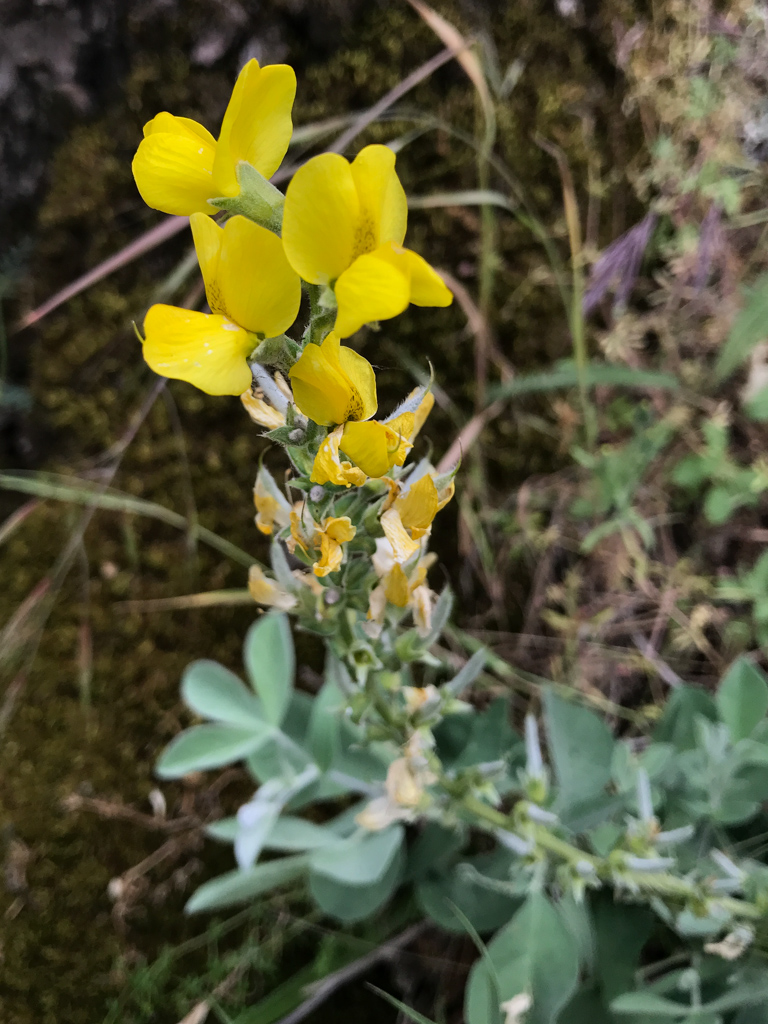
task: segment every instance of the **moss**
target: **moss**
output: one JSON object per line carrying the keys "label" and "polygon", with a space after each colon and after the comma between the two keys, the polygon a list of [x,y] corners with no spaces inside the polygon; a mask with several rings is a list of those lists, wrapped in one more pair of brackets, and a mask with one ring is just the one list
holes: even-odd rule
{"label": "moss", "polygon": [[[84,549],[58,596],[0,753],[0,809],[10,832],[31,850],[24,903],[14,918],[1,916],[17,897],[11,892],[0,901],[4,979],[2,1018],[12,1024],[97,1021],[119,978],[112,968],[132,950],[145,958],[201,929],[179,914],[180,896],[127,922],[125,932],[116,929],[106,891],[109,881],[158,848],[158,835],[121,823],[63,811],[60,801],[73,792],[87,792],[147,810],[153,760],[186,719],[178,703],[178,677],[189,660],[209,655],[238,670],[240,644],[253,614],[249,609],[126,614],[119,602],[245,585],[244,571],[203,546],[192,555],[182,534],[151,520],[98,512],[85,534]],[[230,86],[228,73],[190,69],[180,43],[169,40],[162,50],[142,55],[123,87],[123,96],[104,119],[74,131],[55,159],[50,192],[40,211],[33,293],[40,299],[109,256],[158,219],[141,205],[131,182],[129,162],[143,121],[160,108],[182,111],[214,125]],[[158,280],[169,273],[190,242],[179,238],[115,274],[44,321],[32,344],[32,389],[51,441],[49,467],[98,475],[101,454],[122,437],[153,384],[129,322],[142,316]],[[205,397],[188,386],[171,383],[128,448],[113,484],[136,495],[188,513],[191,489],[202,523],[256,555],[266,555],[249,513],[250,489],[264,447],[235,402]],[[500,151],[530,193],[549,229],[561,219],[560,185],[553,164],[532,139],[535,131],[567,148],[577,180],[584,180],[587,158],[577,109],[596,84],[583,50],[567,24],[530,0],[506,6],[493,25],[502,67],[522,52],[528,69],[524,81],[500,110]],[[329,61],[309,65],[300,81],[296,123],[366,108],[439,47],[428,28],[404,5],[369,11],[357,35]],[[569,352],[554,289],[526,286],[545,264],[543,254],[525,226],[500,215],[494,327],[500,348],[519,370],[533,369]],[[472,348],[459,307],[446,310],[415,310],[364,339],[366,355],[381,366],[382,407],[396,403],[404,388],[396,353],[408,350],[426,368],[428,359],[464,417],[473,408]],[[6,622],[57,559],[81,512],[54,503],[39,510],[5,546],[0,618]],[[475,157],[470,148],[443,129],[424,132],[403,154],[399,165],[407,190],[415,194],[476,187]],[[409,240],[437,266],[460,267],[471,289],[478,273],[477,210],[459,208],[412,214]],[[527,475],[552,466],[553,452],[506,417],[487,431],[490,470],[496,491],[507,492]],[[406,106],[471,133],[476,122],[475,102],[462,71],[450,64],[409,94]],[[90,709],[81,705],[79,653],[84,635],[91,637],[93,665]],[[455,428],[448,413],[437,411],[424,434],[439,452]],[[360,144],[410,131],[412,121],[368,128]],[[448,515],[436,538],[449,552],[456,545]],[[448,2],[440,10],[462,24],[461,11]],[[591,96],[590,103],[612,111],[611,97]],[[182,791],[166,786],[173,809]],[[87,559],[88,601],[84,600],[84,564]],[[279,452],[266,457],[279,472]]]}

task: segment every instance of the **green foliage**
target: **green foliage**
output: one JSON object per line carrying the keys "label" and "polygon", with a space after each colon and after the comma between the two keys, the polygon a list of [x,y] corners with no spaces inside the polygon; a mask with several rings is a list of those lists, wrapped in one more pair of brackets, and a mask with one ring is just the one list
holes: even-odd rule
{"label": "green foliage", "polygon": [[699,453],[688,456],[677,463],[671,474],[673,482],[684,489],[695,492],[705,489],[704,510],[707,519],[714,524],[724,524],[738,508],[756,506],[760,501],[761,494],[768,488],[768,476],[762,466],[748,467],[742,466],[733,461],[729,441],[729,431],[725,425],[714,420],[704,422],[702,429],[706,447]]}
{"label": "green foliage", "polygon": [[715,369],[717,376],[722,379],[728,376],[744,363],[757,344],[768,337],[768,275],[763,275],[746,291],[744,305],[734,322],[725,344],[720,351]]}

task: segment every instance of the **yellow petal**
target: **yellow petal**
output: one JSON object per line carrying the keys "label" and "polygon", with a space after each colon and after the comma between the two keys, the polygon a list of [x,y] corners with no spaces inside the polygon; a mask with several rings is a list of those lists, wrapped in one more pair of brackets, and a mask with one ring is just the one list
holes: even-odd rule
{"label": "yellow petal", "polygon": [[282,237],[286,254],[292,267],[308,283],[327,285],[340,276],[352,262],[354,241],[359,218],[359,202],[349,162],[338,154],[325,153],[313,158],[297,170],[287,189],[283,216]]}
{"label": "yellow petal", "polygon": [[206,140],[190,131],[182,133],[158,132],[151,131],[141,142],[133,160],[132,169],[138,190],[148,206],[169,214],[187,216],[196,212],[212,214],[217,211],[208,204],[208,199],[215,197],[212,175],[214,149]]}
{"label": "yellow petal", "polygon": [[419,543],[413,541],[405,529],[396,510],[390,509],[382,514],[380,521],[386,537],[391,546],[395,563],[402,563],[408,560],[420,547]]}
{"label": "yellow petal", "polygon": [[433,268],[420,256],[411,250],[403,249],[399,254],[407,263],[410,274],[410,302],[418,306],[439,307],[449,306],[453,299],[453,294]]}
{"label": "yellow petal", "polygon": [[427,474],[422,477],[411,485],[406,492],[397,499],[393,506],[399,514],[403,525],[406,529],[410,530],[413,538],[417,539],[428,531],[438,511],[438,493],[432,477]]}
{"label": "yellow petal", "polygon": [[332,337],[334,339],[336,356],[343,371],[352,384],[355,393],[353,401],[353,406],[348,412],[347,419],[366,420],[373,416],[377,410],[377,397],[375,373],[370,363],[362,356],[348,346],[341,346],[338,342],[338,336],[333,331],[324,342],[324,348]]}
{"label": "yellow petal", "polygon": [[384,243],[392,241],[400,247],[404,239],[407,221],[407,198],[395,170],[395,153],[385,145],[369,145],[359,152],[351,166],[360,205],[360,228],[356,239],[355,256],[374,250]]}
{"label": "yellow petal", "polygon": [[234,216],[227,221],[224,227],[218,266],[217,281],[224,309],[231,320],[252,333],[260,333],[268,337],[276,337],[288,329],[296,319],[301,297],[301,281],[287,262],[280,237],[242,216]]}
{"label": "yellow petal", "polygon": [[331,517],[325,520],[322,529],[326,533],[333,539],[340,543],[348,542],[353,539],[356,534],[356,527],[352,525],[351,521],[349,517]]}
{"label": "yellow petal", "polygon": [[345,424],[341,444],[341,448],[351,461],[368,476],[375,478],[382,477],[397,463],[398,458],[404,460],[408,444],[400,435],[387,424],[375,421],[361,422],[351,421]]}
{"label": "yellow petal", "polygon": [[323,533],[320,535],[321,553],[320,559],[313,564],[313,570],[316,576],[323,577],[338,570],[342,564],[343,556],[343,550],[340,544],[327,534]]}
{"label": "yellow petal", "polygon": [[[416,417],[416,413],[412,412],[404,412],[387,420],[386,423],[388,427],[396,432],[405,440],[410,441],[414,433]],[[404,457],[394,464],[403,465]],[[412,447],[412,444],[408,444],[406,451]]]}
{"label": "yellow petal", "polygon": [[379,258],[388,262],[408,280],[409,302],[421,306],[447,306],[451,304],[453,296],[436,271],[421,257],[413,251],[391,243],[381,245],[376,254]]}
{"label": "yellow petal", "polygon": [[213,172],[219,195],[234,196],[240,191],[236,176],[237,162],[244,161],[250,163],[266,178],[270,178],[278,168],[288,148],[292,132],[291,112],[296,90],[296,77],[292,68],[283,64],[261,67],[254,58],[242,68],[237,80],[224,117],[217,147]]}
{"label": "yellow petal", "polygon": [[197,256],[205,286],[208,303],[213,313],[226,314],[219,284],[219,262],[224,235],[224,231],[212,218],[199,213],[193,213],[190,218],[190,226]]}
{"label": "yellow petal", "polygon": [[189,382],[205,392],[214,395],[239,395],[251,385],[252,375],[246,359],[254,344],[247,333],[220,315],[211,315],[165,305],[153,305],[144,320],[144,358],[152,369],[160,375]]}
{"label": "yellow petal", "polygon": [[[408,438],[412,441],[417,436],[431,412],[435,401],[434,394],[430,391],[426,391],[414,414],[414,426]],[[417,389],[414,390],[409,397],[413,395]]]}
{"label": "yellow petal", "polygon": [[255,523],[260,532],[267,535],[271,535],[276,525],[280,530],[290,524],[291,505],[280,491],[273,477],[266,468],[260,467],[254,486],[254,502],[257,512]]}
{"label": "yellow petal", "polygon": [[439,511],[448,504],[454,495],[455,491],[455,482],[452,478],[447,485],[441,489],[438,495],[438,511]]}
{"label": "yellow petal", "polygon": [[431,630],[432,612],[432,602],[433,594],[427,585],[419,585],[412,591],[410,603],[411,605],[414,623],[420,636],[427,636]]}
{"label": "yellow petal", "polygon": [[301,412],[316,423],[322,425],[334,425],[344,423],[352,396],[352,391],[348,379],[340,367],[336,368],[328,359],[322,347],[314,344],[308,344],[297,361],[291,369],[289,374],[293,388],[294,400]]}
{"label": "yellow petal", "polygon": [[284,414],[253,393],[252,389],[247,389],[240,397],[242,403],[253,422],[270,430],[285,426],[286,422]]}
{"label": "yellow petal", "polygon": [[214,151],[217,142],[209,131],[201,124],[189,118],[176,116],[166,112],[161,112],[145,125],[143,131],[144,137],[154,134],[167,133],[185,136],[195,141],[201,139]]}
{"label": "yellow petal", "polygon": [[315,458],[310,479],[312,483],[324,484],[329,482],[334,484],[346,486],[362,486],[366,480],[366,474],[349,462],[340,460],[339,448],[344,427],[340,426],[324,439]]}
{"label": "yellow petal", "polygon": [[384,584],[384,590],[387,601],[396,606],[402,608],[406,607],[409,601],[409,587],[408,580],[403,570],[396,562],[389,574],[385,577]]}
{"label": "yellow petal", "polygon": [[337,425],[351,419],[366,419],[375,413],[377,406],[375,374],[369,362],[353,350],[341,345],[337,334],[331,332],[320,346],[308,344],[291,370],[290,375],[294,388],[294,399],[302,413],[320,425]]}
{"label": "yellow petal", "polygon": [[297,603],[296,597],[279,588],[276,583],[267,577],[259,566],[253,564],[249,570],[248,587],[250,594],[257,603],[278,608],[282,610],[291,610]]}
{"label": "yellow petal", "polygon": [[[358,257],[354,262],[338,279],[334,288],[338,306],[335,330],[341,337],[348,337],[365,324],[394,317],[407,308],[410,291],[408,274],[383,255],[380,249],[372,253]],[[386,247],[382,249],[386,255]]]}

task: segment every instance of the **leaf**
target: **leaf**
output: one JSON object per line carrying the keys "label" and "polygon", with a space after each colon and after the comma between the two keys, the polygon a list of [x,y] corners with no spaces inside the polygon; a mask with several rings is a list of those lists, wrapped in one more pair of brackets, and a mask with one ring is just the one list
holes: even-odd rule
{"label": "leaf", "polygon": [[291,698],[295,668],[295,653],[288,619],[285,614],[270,612],[253,624],[246,635],[244,650],[244,661],[250,681],[263,703],[266,718],[275,725],[281,724]]}
{"label": "leaf", "polygon": [[582,803],[589,798],[603,793],[611,778],[611,765],[614,743],[612,735],[606,724],[593,712],[583,706],[564,700],[549,689],[545,695],[545,716],[550,754],[560,788],[557,799],[557,806],[563,808]]}
{"label": "leaf", "polygon": [[298,855],[258,864],[245,871],[233,870],[206,883],[197,890],[185,906],[185,912],[190,914],[210,910],[218,909],[247,901],[299,877],[306,871],[308,864],[307,855]]}
{"label": "leaf", "polygon": [[740,656],[730,667],[721,681],[715,696],[716,704],[721,718],[727,725],[734,742],[749,736],[768,711],[768,684],[763,673],[746,657]]}
{"label": "leaf", "polygon": [[[573,360],[563,360],[546,372],[517,376],[488,390],[488,402],[527,394],[550,391],[564,388],[577,387],[580,382],[579,370]],[[598,385],[609,385],[633,388],[657,388],[676,391],[680,387],[678,380],[670,373],[637,370],[627,367],[604,363],[587,363],[584,375],[584,382],[587,386]]]}
{"label": "leaf", "polygon": [[564,1024],[603,1024],[615,1024],[615,1019],[603,1003],[598,992],[591,986],[579,990],[560,1015],[560,1021]]}
{"label": "leaf", "polygon": [[748,417],[756,421],[761,422],[768,420],[768,386],[762,388],[744,403],[743,407],[745,412]]}
{"label": "leaf", "polygon": [[346,923],[351,923],[365,919],[377,911],[390,897],[399,885],[405,860],[405,855],[401,845],[398,849],[385,874],[377,883],[367,886],[350,886],[326,876],[310,871],[309,878],[309,886],[311,894],[322,911]]}
{"label": "leaf", "polygon": [[[465,931],[453,908],[458,908],[479,933],[488,933],[506,923],[520,906],[521,898],[499,891],[493,887],[493,882],[509,883],[509,870],[514,858],[506,850],[498,850],[491,853],[477,855],[447,869],[437,861],[433,872],[416,884],[416,899],[423,912],[447,931],[461,933]],[[467,864],[475,869],[476,874],[465,869]],[[489,879],[490,885],[483,885],[482,877]]]}
{"label": "leaf", "polygon": [[747,294],[745,304],[734,322],[727,339],[720,352],[715,369],[717,380],[723,380],[742,364],[757,344],[768,337],[768,273],[759,278]]}
{"label": "leaf", "polygon": [[442,689],[457,698],[467,687],[471,685],[480,674],[485,666],[487,655],[486,649],[482,648],[473,654],[469,660],[461,669],[454,678],[445,684]]}
{"label": "leaf", "polygon": [[526,1024],[553,1024],[559,1012],[575,991],[578,979],[579,965],[578,944],[548,899],[542,893],[533,893],[505,928],[497,934],[488,947],[487,956],[476,963],[471,972],[466,996],[465,1013],[468,1024],[486,1024],[488,1007],[486,1002],[489,989],[489,970],[492,965],[498,975],[500,1001],[505,1001],[522,992],[530,993],[533,1005],[526,1015]]}
{"label": "leaf", "polygon": [[616,903],[611,895],[598,898],[595,902],[593,918],[596,938],[596,967],[604,998],[607,1003],[620,994],[632,987],[642,951],[650,937],[655,923],[654,915],[646,908],[624,903]]}
{"label": "leaf", "polygon": [[328,771],[339,753],[341,742],[340,728],[344,699],[340,689],[332,679],[328,679],[314,700],[310,718],[308,738],[310,751],[315,761],[322,771]]}
{"label": "leaf", "polygon": [[338,836],[329,830],[304,819],[288,815],[278,818],[264,846],[269,849],[292,851],[311,850],[325,846],[338,843]]}
{"label": "leaf", "polygon": [[403,826],[396,824],[377,832],[359,832],[333,846],[319,849],[312,854],[310,862],[313,873],[335,880],[347,886],[365,886],[377,884],[385,874],[402,845],[404,834]]}
{"label": "leaf", "polygon": [[179,778],[191,772],[216,768],[240,760],[255,752],[272,735],[272,728],[262,723],[259,727],[238,727],[221,724],[208,724],[196,726],[183,732],[173,740],[160,757],[155,769],[157,776],[166,779]]}
{"label": "leaf", "polygon": [[210,660],[200,660],[189,665],[183,674],[181,686],[182,696],[187,706],[202,717],[237,726],[265,724],[260,702],[235,675],[218,663]]}
{"label": "leaf", "polygon": [[702,690],[688,686],[681,686],[674,690],[668,700],[653,735],[653,741],[673,744],[678,751],[693,750],[697,745],[695,725],[697,717],[701,716],[712,722],[718,721],[717,707],[709,694]]}
{"label": "leaf", "polygon": [[643,1014],[653,1017],[660,1017],[670,1019],[687,1017],[691,1011],[690,1003],[685,1004],[668,999],[649,991],[626,992],[612,1001],[610,1007],[614,1013],[625,1014]]}

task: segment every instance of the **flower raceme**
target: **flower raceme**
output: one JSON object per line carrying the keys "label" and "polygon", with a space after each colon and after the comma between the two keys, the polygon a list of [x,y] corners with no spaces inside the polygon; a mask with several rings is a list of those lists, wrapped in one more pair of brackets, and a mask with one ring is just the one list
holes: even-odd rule
{"label": "flower raceme", "polygon": [[282,64],[260,67],[255,59],[249,61],[240,72],[224,116],[218,141],[197,121],[163,112],[144,125],[144,138],[139,146],[132,165],[134,177],[141,196],[150,207],[166,213],[185,216],[197,213],[212,215],[218,211],[209,201],[221,197],[236,197],[240,190],[237,175],[238,164],[244,160],[268,179],[274,174],[286,153],[292,133],[291,111],[296,91],[296,77],[292,68]]}
{"label": "flower raceme", "polygon": [[201,213],[195,213],[190,220],[211,314],[164,305],[152,305],[145,319],[144,357],[151,368],[161,375],[186,381],[213,395],[240,395],[251,387],[252,375],[247,359],[261,337],[277,337],[293,324],[298,312],[301,295],[300,280],[287,262],[280,239],[276,235],[241,216],[230,217],[223,228]]}
{"label": "flower raceme", "polygon": [[333,288],[338,306],[334,331],[344,339],[366,323],[391,318],[405,310],[410,303],[423,306],[448,306],[453,295],[436,272],[419,255],[403,247],[407,218],[407,199],[395,170],[395,154],[384,145],[365,146],[351,164],[339,154],[327,153],[314,157],[298,169],[288,187],[284,206],[282,234],[288,261],[307,283]]}

